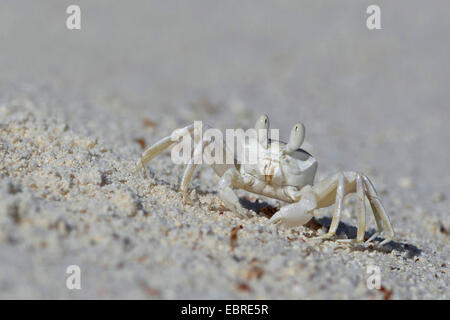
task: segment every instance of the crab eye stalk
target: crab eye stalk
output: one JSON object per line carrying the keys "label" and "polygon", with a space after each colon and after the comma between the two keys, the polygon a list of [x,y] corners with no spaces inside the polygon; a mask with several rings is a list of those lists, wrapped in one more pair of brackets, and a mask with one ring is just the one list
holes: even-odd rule
{"label": "crab eye stalk", "polygon": [[305,128],[303,124],[302,123],[298,123],[292,128],[289,140],[287,145],[285,151],[287,154],[291,153],[299,149],[303,142],[305,137]]}
{"label": "crab eye stalk", "polygon": [[268,138],[269,119],[267,115],[263,115],[258,118],[258,119],[255,125],[256,132],[259,143],[265,148],[267,148]]}

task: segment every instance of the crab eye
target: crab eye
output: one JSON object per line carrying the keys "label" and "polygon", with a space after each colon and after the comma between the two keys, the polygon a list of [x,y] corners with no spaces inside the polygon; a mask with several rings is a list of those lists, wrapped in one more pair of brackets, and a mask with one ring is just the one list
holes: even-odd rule
{"label": "crab eye", "polygon": [[258,118],[258,119],[255,125],[256,132],[257,136],[257,139],[261,145],[265,148],[267,148],[268,137],[269,121],[268,117],[267,115],[263,115]]}
{"label": "crab eye", "polygon": [[298,123],[292,128],[288,144],[285,151],[286,153],[290,153],[295,151],[300,148],[304,140],[305,136],[305,128],[303,124],[302,123]]}
{"label": "crab eye", "polygon": [[269,120],[267,115],[263,115],[259,117],[255,125],[255,127],[257,130],[260,129],[268,129],[269,127]]}

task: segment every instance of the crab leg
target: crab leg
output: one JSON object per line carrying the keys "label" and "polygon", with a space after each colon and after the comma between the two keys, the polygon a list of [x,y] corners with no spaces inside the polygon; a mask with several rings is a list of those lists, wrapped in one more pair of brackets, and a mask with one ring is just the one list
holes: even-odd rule
{"label": "crab leg", "polygon": [[145,176],[148,176],[148,172],[146,166],[147,163],[174,144],[178,142],[182,138],[184,134],[188,133],[191,134],[194,129],[194,124],[190,125],[173,132],[176,133],[169,136],[163,138],[158,141],[151,146],[142,153],[141,158],[136,165],[136,171],[142,168],[144,171]]}
{"label": "crab leg", "polygon": [[[199,163],[201,163],[200,159],[203,155],[203,153],[208,145],[213,144],[215,145],[215,150],[222,148],[225,155],[228,151],[231,155],[231,152],[226,144],[222,144],[218,141],[211,141],[211,139],[206,138],[203,139],[201,144],[199,144],[192,154],[191,159],[185,168],[180,186],[180,191],[186,196],[188,188],[194,172]],[[229,164],[213,163],[212,166],[215,172],[220,176],[229,168],[235,168],[234,164]],[[205,125],[204,128],[209,128],[209,126]]]}
{"label": "crab leg", "polygon": [[358,172],[356,175],[356,184],[357,206],[358,219],[357,234],[356,239],[340,239],[336,241],[341,242],[353,242],[360,243],[364,241],[365,230],[366,226],[366,217],[365,194],[365,190],[363,186],[362,177]]}
{"label": "crab leg", "polygon": [[[378,229],[380,233],[383,231],[382,223],[384,223],[385,230],[386,230],[388,235],[386,239],[381,242],[380,245],[383,245],[393,240],[394,236],[394,231],[387,214],[385,209],[382,204],[374,187],[369,178],[363,175],[362,178],[363,182],[366,192],[366,196],[368,197],[373,213],[375,217]],[[375,234],[367,241],[372,240],[377,236]]]}
{"label": "crab leg", "polygon": [[[218,185],[219,191],[219,196],[224,203],[226,207],[233,211],[237,212],[241,217],[249,217],[249,212],[240,205],[239,199],[236,194],[233,190],[233,185],[241,184],[244,182],[240,181],[240,175],[235,167],[230,167],[222,176],[219,181]],[[235,183],[232,182],[235,181]]]}
{"label": "crab leg", "polygon": [[393,240],[394,232],[385,210],[377,194],[373,185],[367,177],[356,172],[339,173],[325,180],[312,188],[318,200],[317,208],[321,208],[329,206],[330,198],[334,193],[336,194],[335,207],[331,225],[327,234],[312,239],[327,239],[335,235],[339,222],[342,209],[342,200],[345,195],[356,191],[358,199],[357,209],[358,215],[358,226],[356,239],[344,240],[339,240],[346,242],[363,242],[365,233],[366,222],[365,215],[365,196],[369,199],[370,204],[377,224],[378,232],[370,237],[367,241],[371,241],[385,229],[389,236],[379,244],[383,245]]}
{"label": "crab leg", "polygon": [[366,225],[366,216],[365,195],[362,180],[360,174],[357,174],[356,179],[356,191],[358,200],[357,204],[358,220],[358,225],[356,241],[359,242],[363,242],[364,240],[365,231]]}
{"label": "crab leg", "polygon": [[[338,174],[331,178],[331,183],[326,189],[327,192],[335,190],[336,194],[335,206],[331,224],[328,233],[318,237],[312,238],[313,239],[327,239],[333,237],[335,234],[339,224],[342,210],[343,202],[345,187],[344,175],[342,173],[338,173]],[[322,194],[323,197],[327,194]]]}
{"label": "crab leg", "polygon": [[195,169],[200,161],[196,161],[200,157],[201,159],[202,155],[202,152],[207,145],[211,143],[211,140],[207,140],[203,139],[201,145],[200,143],[194,151],[193,152],[193,156],[192,154],[191,159],[188,164],[187,164],[183,174],[182,180],[180,186],[180,191],[183,195],[186,201],[187,195],[188,187],[191,181],[193,173],[194,173]]}

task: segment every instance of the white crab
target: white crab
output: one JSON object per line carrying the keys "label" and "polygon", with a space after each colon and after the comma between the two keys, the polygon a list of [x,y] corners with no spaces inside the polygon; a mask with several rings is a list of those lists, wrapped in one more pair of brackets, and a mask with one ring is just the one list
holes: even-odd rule
{"label": "white crab", "polygon": [[[241,164],[236,161],[232,164],[212,164],[212,168],[220,178],[218,186],[220,198],[228,208],[243,217],[248,217],[250,212],[242,207],[233,189],[243,189],[250,192],[281,200],[290,204],[283,207],[270,218],[269,223],[282,224],[288,227],[303,225],[313,217],[315,209],[327,207],[335,203],[334,212],[328,233],[312,239],[328,239],[335,235],[341,216],[344,196],[351,193],[357,193],[357,203],[358,223],[356,239],[337,240],[347,242],[363,242],[366,224],[365,217],[365,196],[369,201],[374,215],[378,230],[366,242],[372,241],[385,230],[387,235],[380,245],[386,244],[394,239],[394,232],[389,219],[372,183],[368,177],[358,172],[339,172],[319,183],[313,184],[318,162],[312,155],[300,148],[304,140],[305,130],[303,124],[297,123],[292,129],[288,143],[268,139],[269,120],[267,116],[263,114],[256,122],[255,128],[264,134],[257,136],[256,140],[245,143],[244,148],[249,152],[255,152],[256,143],[261,147],[256,164]],[[146,165],[149,161],[169,147],[179,141],[173,134],[158,141],[144,152],[137,164],[138,169],[142,168],[146,174]],[[181,183],[180,190],[185,197],[196,165],[192,160],[187,165]],[[174,131],[179,139],[184,133],[192,134],[194,130],[194,124]],[[211,140],[202,140],[202,146],[209,144]],[[272,150],[277,150],[276,155]]]}

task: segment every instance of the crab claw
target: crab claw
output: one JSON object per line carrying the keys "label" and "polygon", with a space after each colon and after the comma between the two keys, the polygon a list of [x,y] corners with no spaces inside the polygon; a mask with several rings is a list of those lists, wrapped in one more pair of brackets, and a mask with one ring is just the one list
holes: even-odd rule
{"label": "crab claw", "polygon": [[303,225],[310,221],[313,216],[312,212],[317,206],[317,202],[314,194],[310,193],[305,193],[302,197],[300,201],[283,207],[276,213],[275,213],[268,222],[273,224],[280,223],[288,227],[293,227]]}

